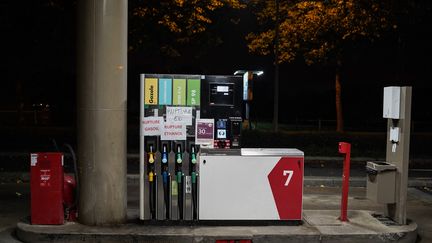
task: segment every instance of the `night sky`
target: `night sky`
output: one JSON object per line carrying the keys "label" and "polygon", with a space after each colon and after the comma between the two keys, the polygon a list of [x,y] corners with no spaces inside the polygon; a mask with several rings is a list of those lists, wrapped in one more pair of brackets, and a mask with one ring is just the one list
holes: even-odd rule
{"label": "night sky", "polygon": [[[76,1],[24,1],[0,0],[1,61],[2,85],[0,91],[0,125],[15,125],[15,120],[6,119],[5,111],[16,111],[19,101],[23,102],[26,110],[31,110],[34,103],[50,103],[53,114],[52,125],[71,126],[75,121],[76,46]],[[427,124],[432,125],[432,111],[429,99],[432,66],[431,60],[432,52],[431,23],[432,18],[430,1],[417,1],[416,11],[408,16],[404,15],[398,33],[388,34],[383,40],[373,43],[354,46],[348,51],[350,57],[346,64],[342,74],[343,96],[343,105],[346,128],[371,130],[377,124],[381,125],[385,122],[382,116],[382,95],[384,86],[395,85],[413,85],[413,120],[428,131],[432,130]],[[271,121],[272,114],[273,82],[273,72],[272,57],[262,57],[248,53],[244,36],[257,28],[253,15],[248,9],[225,11],[223,16],[219,16],[209,31],[221,40],[220,44],[197,52],[192,43],[189,49],[185,47],[181,56],[173,58],[141,50],[128,53],[128,102],[129,124],[137,122],[140,73],[171,73],[231,75],[237,69],[265,70],[265,75],[256,80],[252,115],[255,119]],[[306,66],[301,60],[293,63],[280,65],[280,122],[292,124],[296,121],[320,119],[335,120],[334,89],[334,68],[321,65]],[[133,0],[128,0],[132,7]]]}

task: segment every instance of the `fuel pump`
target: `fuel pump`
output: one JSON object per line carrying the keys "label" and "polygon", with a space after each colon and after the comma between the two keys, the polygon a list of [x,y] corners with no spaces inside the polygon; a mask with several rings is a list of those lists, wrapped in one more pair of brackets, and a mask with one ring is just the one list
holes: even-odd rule
{"label": "fuel pump", "polygon": [[183,154],[181,146],[181,144],[177,144],[177,146],[175,154],[176,169],[175,171],[176,175],[176,179],[178,186],[178,203],[179,213],[180,219],[183,219],[183,191],[182,180],[183,174],[182,170]]}
{"label": "fuel pump", "polygon": [[201,102],[201,118],[214,119],[214,142],[213,147],[226,149],[239,148],[241,147],[242,107],[242,103],[243,81],[241,76],[215,76],[207,75],[203,80]]}
{"label": "fuel pump", "polygon": [[156,179],[155,170],[155,163],[154,165],[155,159],[155,155],[153,145],[149,145],[148,152],[147,151],[148,165],[147,163],[148,170],[149,192],[149,201],[151,217],[153,219],[155,219],[156,213],[156,188],[155,177]]}

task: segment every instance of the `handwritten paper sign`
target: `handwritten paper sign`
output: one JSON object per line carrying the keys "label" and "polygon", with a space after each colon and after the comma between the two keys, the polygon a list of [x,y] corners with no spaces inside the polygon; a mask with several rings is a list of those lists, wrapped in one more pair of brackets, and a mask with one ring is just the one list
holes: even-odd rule
{"label": "handwritten paper sign", "polygon": [[145,136],[160,136],[162,132],[163,118],[164,117],[144,117],[143,121],[142,122],[142,134]]}
{"label": "handwritten paper sign", "polygon": [[164,123],[162,132],[161,136],[161,140],[186,140],[186,125],[181,123],[175,122],[170,122],[168,121]]}
{"label": "handwritten paper sign", "polygon": [[166,121],[169,122],[179,123],[187,125],[192,125],[192,107],[166,107]]}

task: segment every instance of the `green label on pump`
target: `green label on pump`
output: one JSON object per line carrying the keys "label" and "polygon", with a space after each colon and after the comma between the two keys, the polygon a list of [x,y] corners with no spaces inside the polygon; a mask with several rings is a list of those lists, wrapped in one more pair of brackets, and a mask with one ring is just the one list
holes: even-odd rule
{"label": "green label on pump", "polygon": [[200,83],[201,83],[200,79],[188,79],[187,92],[187,105],[190,106],[199,106],[200,104]]}
{"label": "green label on pump", "polygon": [[177,181],[173,180],[171,184],[171,195],[176,196],[178,195],[178,186]]}
{"label": "green label on pump", "polygon": [[173,82],[173,105],[185,105],[186,103],[186,79],[174,79]]}

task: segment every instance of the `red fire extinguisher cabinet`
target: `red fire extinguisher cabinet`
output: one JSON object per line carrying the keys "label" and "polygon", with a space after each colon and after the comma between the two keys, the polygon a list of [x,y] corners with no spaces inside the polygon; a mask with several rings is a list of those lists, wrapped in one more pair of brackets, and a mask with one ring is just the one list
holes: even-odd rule
{"label": "red fire extinguisher cabinet", "polygon": [[48,225],[57,224],[64,224],[64,213],[62,200],[63,194],[63,153],[31,153],[31,224],[38,224]]}

